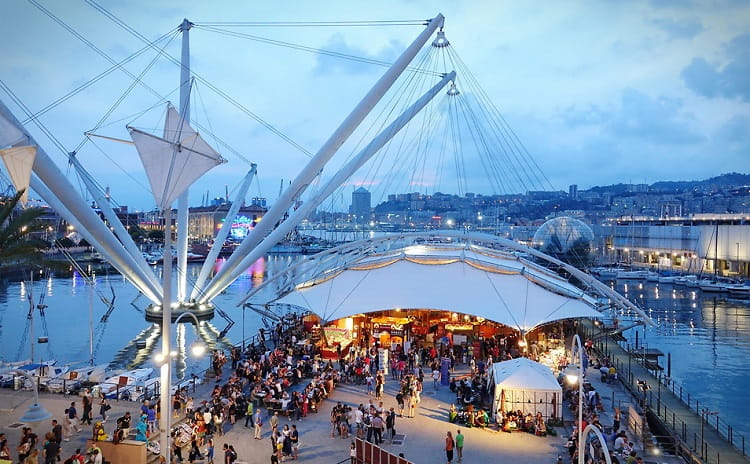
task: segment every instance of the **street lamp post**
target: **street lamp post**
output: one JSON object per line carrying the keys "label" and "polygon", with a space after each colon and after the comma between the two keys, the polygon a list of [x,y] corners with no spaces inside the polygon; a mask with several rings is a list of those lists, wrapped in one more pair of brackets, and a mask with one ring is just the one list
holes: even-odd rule
{"label": "street lamp post", "polygon": [[576,348],[578,352],[579,371],[578,382],[578,390],[579,388],[578,397],[578,464],[584,464],[584,460],[583,453],[584,449],[583,442],[583,430],[582,426],[583,422],[583,381],[585,373],[583,365],[584,356],[582,344],[579,335],[575,333],[573,341],[573,346],[571,346],[571,353],[575,353],[574,348]]}
{"label": "street lamp post", "polygon": [[[165,452],[168,457],[170,451],[171,415],[170,410],[163,407],[164,403],[169,404],[171,393],[171,369],[167,369],[170,373],[170,378],[166,379],[167,384],[166,388],[161,387],[161,395],[167,395],[166,401],[162,397],[161,402],[162,406],[160,426],[160,445],[163,456]],[[166,354],[163,352],[157,354],[154,358],[156,364],[162,366],[168,366],[171,362],[173,357],[177,355],[176,351],[172,351]],[[175,327],[186,316],[191,317],[198,328],[200,323],[195,315],[189,311],[184,311],[176,319],[174,323]],[[191,349],[194,356],[202,356],[205,352],[205,347],[202,343],[195,342]],[[169,331],[163,329],[162,337],[167,338],[171,338]],[[162,377],[162,382],[166,380]]]}
{"label": "street lamp post", "polygon": [[578,384],[578,464],[584,464],[585,461],[584,456],[585,448],[584,439],[589,433],[593,433],[597,436],[602,448],[603,453],[607,464],[612,464],[606,440],[598,428],[589,423],[585,429],[582,427],[583,421],[583,383],[585,371],[584,370],[584,354],[582,344],[579,335],[575,333],[571,350],[572,354],[576,348],[578,352],[579,371]]}

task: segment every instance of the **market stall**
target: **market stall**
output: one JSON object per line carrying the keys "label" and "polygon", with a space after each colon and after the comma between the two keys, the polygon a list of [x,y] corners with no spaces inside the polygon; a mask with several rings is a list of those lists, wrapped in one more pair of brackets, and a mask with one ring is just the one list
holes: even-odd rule
{"label": "market stall", "polygon": [[488,384],[488,389],[493,399],[493,414],[496,418],[498,411],[520,410],[525,414],[531,413],[534,417],[540,411],[546,421],[550,417],[560,418],[562,414],[562,389],[558,383],[553,372],[549,367],[522,357],[506,361],[494,363],[489,369]]}

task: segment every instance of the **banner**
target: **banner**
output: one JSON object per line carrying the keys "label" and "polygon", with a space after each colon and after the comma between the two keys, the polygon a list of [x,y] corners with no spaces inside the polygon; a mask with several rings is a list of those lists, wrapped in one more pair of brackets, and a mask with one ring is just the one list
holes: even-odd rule
{"label": "banner", "polygon": [[329,346],[337,344],[344,346],[350,343],[352,339],[351,335],[351,331],[349,329],[334,327],[324,327],[323,331]]}

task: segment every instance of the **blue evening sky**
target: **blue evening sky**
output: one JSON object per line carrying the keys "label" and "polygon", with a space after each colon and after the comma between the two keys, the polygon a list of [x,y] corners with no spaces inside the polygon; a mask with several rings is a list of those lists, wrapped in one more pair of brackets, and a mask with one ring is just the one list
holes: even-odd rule
{"label": "blue evening sky", "polygon": [[[234,21],[330,21],[427,19],[441,12],[446,16],[445,31],[453,47],[527,148],[555,189],[577,182],[579,189],[610,183],[700,179],[731,171],[750,172],[750,2],[738,0],[690,1],[410,1],[228,2],[131,0],[99,4],[151,41],[171,31],[186,17],[198,24]],[[192,69],[308,151],[315,152],[381,74],[384,68],[239,38],[198,27],[191,31]],[[35,113],[112,65],[34,5],[38,3],[95,46],[118,62],[145,45],[84,0],[51,1],[12,0],[1,3],[0,79]],[[193,101],[193,118],[201,123],[207,139],[230,161],[202,178],[190,192],[193,205],[208,191],[212,197],[234,189],[251,161],[258,163],[260,176],[248,194],[276,198],[281,178],[288,182],[309,158],[199,83]],[[423,28],[419,26],[364,27],[234,28],[236,32],[384,61],[393,61]],[[64,172],[69,172],[62,152],[73,150],[133,83],[131,78],[117,70],[39,118],[62,146],[58,147],[31,122],[27,126]],[[85,144],[78,155],[102,185],[109,185],[118,202],[140,210],[154,207],[139,161],[133,148],[100,139]],[[139,115],[156,103],[159,97],[137,84],[96,133],[127,139],[125,124],[156,130],[164,110],[157,108]],[[141,78],[156,93],[177,103],[178,67],[160,58]],[[381,187],[395,191],[451,191],[449,186],[423,182],[418,187],[393,183]],[[151,49],[124,66],[136,76],[148,67],[155,55]],[[466,191],[484,191],[484,183],[469,177],[483,170],[478,165],[467,168]],[[179,38],[159,43],[169,54],[179,58]],[[20,119],[27,118],[2,90],[0,96]],[[223,148],[221,141],[231,145],[241,156]],[[348,204],[349,189],[337,201]],[[368,184],[367,174],[362,174],[359,183]]]}

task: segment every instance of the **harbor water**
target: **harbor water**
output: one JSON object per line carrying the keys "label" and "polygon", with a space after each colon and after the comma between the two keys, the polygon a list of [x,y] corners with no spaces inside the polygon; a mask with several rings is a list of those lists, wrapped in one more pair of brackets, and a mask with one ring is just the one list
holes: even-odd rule
{"label": "harbor water", "polygon": [[624,281],[611,282],[612,287],[645,309],[656,325],[646,329],[639,327],[625,331],[626,345],[634,346],[637,334],[639,347],[657,348],[666,355],[658,361],[664,369],[661,375],[667,375],[667,354],[671,354],[671,377],[676,391],[682,386],[684,399],[689,393],[693,410],[698,400],[700,410],[706,414],[709,422],[715,423],[717,416],[723,422],[732,426],[735,434],[741,434],[750,441],[750,426],[746,419],[750,414],[750,404],[747,400],[747,389],[750,384],[750,365],[747,361],[750,357],[750,301],[728,299],[726,294],[703,293],[698,289],[639,281]]}

